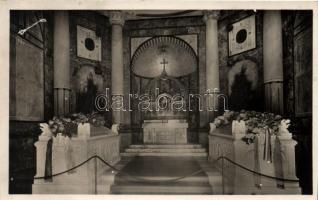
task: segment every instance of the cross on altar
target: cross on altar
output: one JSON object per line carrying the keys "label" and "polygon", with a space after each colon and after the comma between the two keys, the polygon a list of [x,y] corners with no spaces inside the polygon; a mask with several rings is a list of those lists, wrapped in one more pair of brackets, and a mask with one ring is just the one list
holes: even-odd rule
{"label": "cross on altar", "polygon": [[163,69],[165,72],[165,65],[168,64],[168,60],[167,62],[164,58],[162,62],[159,63],[162,64],[163,64],[164,69]]}

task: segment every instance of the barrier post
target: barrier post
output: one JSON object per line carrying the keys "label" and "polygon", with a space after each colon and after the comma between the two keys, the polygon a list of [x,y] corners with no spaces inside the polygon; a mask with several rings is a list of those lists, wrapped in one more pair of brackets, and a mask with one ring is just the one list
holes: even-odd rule
{"label": "barrier post", "polygon": [[222,165],[221,163],[222,167],[221,165],[222,180],[222,194],[224,194],[224,159],[222,156]]}
{"label": "barrier post", "polygon": [[94,173],[95,179],[94,177],[95,185],[94,186],[95,194],[97,194],[97,158],[95,154],[94,161],[94,171],[95,175]]}

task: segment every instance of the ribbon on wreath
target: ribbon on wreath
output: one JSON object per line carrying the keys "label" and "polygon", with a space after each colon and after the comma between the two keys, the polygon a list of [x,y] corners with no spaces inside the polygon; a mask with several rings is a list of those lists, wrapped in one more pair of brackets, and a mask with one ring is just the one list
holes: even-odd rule
{"label": "ribbon on wreath", "polygon": [[[259,137],[256,136],[254,142],[255,147],[254,160],[255,160],[254,169],[255,172],[260,172],[261,170],[260,171],[259,155]],[[253,174],[254,182],[255,186],[259,188],[261,187],[261,179],[260,175],[259,175],[255,173]]]}
{"label": "ribbon on wreath", "polygon": [[[268,163],[272,163],[272,154],[271,135],[269,129],[265,129],[264,145],[263,150],[263,154],[262,159]],[[254,170],[255,172],[262,173],[260,159],[260,154],[261,152],[259,151],[261,147],[260,145],[263,140],[260,140],[260,137],[255,137],[254,143],[255,147],[254,160],[255,158]],[[254,173],[254,183],[257,188],[261,188],[262,186],[261,175]]]}
{"label": "ribbon on wreath", "polygon": [[[282,178],[284,178],[282,159],[281,145],[280,141],[278,137],[275,137],[275,141],[272,147],[271,137],[271,133],[269,129],[268,128],[265,132],[264,142],[263,155],[263,160],[267,162],[266,163],[275,165],[273,166],[275,177]],[[259,146],[261,141],[259,137],[255,137],[254,143],[255,147],[255,151],[254,158],[255,159],[254,170],[255,172],[264,173],[261,171],[260,162],[260,152],[259,150],[260,146]],[[254,173],[254,183],[256,187],[261,188],[262,184],[261,177],[260,175]],[[280,180],[276,180],[276,186],[279,188],[284,188],[284,181]],[[274,147],[273,149],[271,148]]]}
{"label": "ribbon on wreath", "polygon": [[[63,143],[65,157],[65,161],[67,169],[70,169],[74,167],[75,166],[75,162],[73,154],[73,147],[72,147],[70,138],[66,136],[66,137],[58,135],[59,142],[63,142],[62,145]],[[53,143],[53,138],[52,138],[48,140],[46,151],[45,167],[44,178],[47,182],[51,182],[53,181],[52,176],[53,167],[52,165]],[[76,173],[76,169],[69,171],[68,174]]]}
{"label": "ribbon on wreath", "polygon": [[53,140],[54,139],[50,138],[47,143],[46,153],[45,164],[45,170],[44,174],[45,178],[44,179],[49,182],[52,182],[52,176],[51,178],[52,172],[52,146]]}
{"label": "ribbon on wreath", "polygon": [[[281,149],[281,143],[278,137],[277,136],[275,140],[274,151],[274,156],[273,154],[274,162],[275,176],[280,178],[284,178],[283,167],[283,159]],[[276,180],[277,187],[280,188],[284,188],[284,181],[280,180]]]}
{"label": "ribbon on wreath", "polygon": [[273,159],[272,161],[272,151],[271,136],[271,132],[269,128],[265,129],[265,140],[263,154],[263,160],[267,162],[268,163],[272,163]]}
{"label": "ribbon on wreath", "polygon": [[[263,150],[263,160],[267,162],[267,163],[271,163],[272,161],[272,156],[271,141],[271,137],[270,130],[269,129],[265,129],[264,147]],[[255,137],[254,143],[255,145],[255,151],[254,156],[255,162],[254,167],[254,171],[257,172],[261,173],[260,160],[260,154],[259,150],[260,146],[260,142],[262,142],[263,141],[258,139],[261,137]],[[257,174],[254,173],[254,183],[256,187],[261,188],[262,185],[261,180],[261,176]]]}

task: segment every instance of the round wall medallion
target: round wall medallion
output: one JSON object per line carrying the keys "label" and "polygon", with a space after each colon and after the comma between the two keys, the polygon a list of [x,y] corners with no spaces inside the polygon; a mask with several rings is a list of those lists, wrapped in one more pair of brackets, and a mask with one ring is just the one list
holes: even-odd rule
{"label": "round wall medallion", "polygon": [[256,48],[256,27],[255,23],[256,17],[255,15],[252,15],[232,24],[233,29],[228,33],[229,49],[229,56],[235,55],[252,49]]}
{"label": "round wall medallion", "polygon": [[242,29],[238,31],[236,35],[236,42],[239,43],[243,43],[247,38],[247,33],[246,29]]}
{"label": "round wall medallion", "polygon": [[92,51],[95,49],[95,44],[94,40],[90,38],[86,38],[85,41],[85,46],[87,50]]}

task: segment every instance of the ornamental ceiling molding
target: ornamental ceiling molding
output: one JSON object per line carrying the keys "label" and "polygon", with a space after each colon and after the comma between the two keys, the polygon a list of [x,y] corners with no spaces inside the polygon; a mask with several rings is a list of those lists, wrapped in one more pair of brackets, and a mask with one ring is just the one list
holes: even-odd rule
{"label": "ornamental ceiling molding", "polygon": [[190,74],[196,71],[197,67],[197,58],[196,54],[190,45],[183,40],[179,38],[171,36],[158,36],[149,39],[141,44],[137,49],[134,54],[131,61],[131,71],[137,76],[147,78],[154,78],[160,76],[165,69],[167,76],[178,77],[185,76]]}
{"label": "ornamental ceiling molding", "polygon": [[182,16],[187,14],[195,12],[197,10],[184,10],[180,11],[172,11],[164,13],[145,13],[147,12],[141,13],[136,13],[134,14],[138,17],[151,17],[155,18],[170,17]]}

